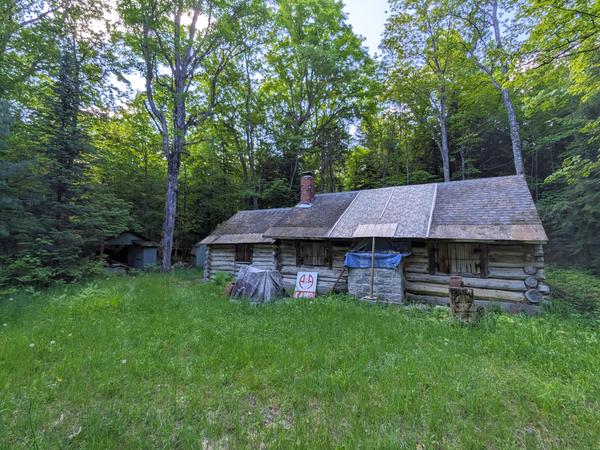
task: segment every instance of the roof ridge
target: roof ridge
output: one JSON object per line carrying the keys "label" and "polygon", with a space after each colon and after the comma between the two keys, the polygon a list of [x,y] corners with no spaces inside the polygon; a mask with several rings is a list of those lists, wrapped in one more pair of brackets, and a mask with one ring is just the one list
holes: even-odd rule
{"label": "roof ridge", "polygon": [[279,207],[277,208],[262,208],[256,209],[240,210],[235,213],[239,213],[246,212],[256,212],[275,211],[279,211],[292,209],[295,207]]}
{"label": "roof ridge", "polygon": [[327,237],[330,237],[332,233],[338,224],[342,219],[344,216],[350,209],[353,204],[359,196],[362,191],[358,190],[360,191],[350,191],[353,192],[357,192],[353,199],[351,201],[344,210],[339,216],[335,223],[332,226],[327,233]]}
{"label": "roof ridge", "polygon": [[337,195],[357,192],[372,191],[384,189],[427,186],[455,184],[456,183],[467,183],[484,181],[498,179],[514,178],[523,179],[526,177],[521,174],[515,174],[513,175],[503,175],[497,176],[476,178],[461,180],[453,180],[446,182],[440,182],[438,181],[426,183],[404,184],[377,187],[362,189],[356,189],[347,191],[331,192],[327,192],[315,194],[315,196],[332,195]]}
{"label": "roof ridge", "polygon": [[428,224],[425,238],[429,238],[432,224],[436,206],[437,200],[438,186],[439,182],[434,185],[434,191],[433,195],[431,208],[430,208]]}

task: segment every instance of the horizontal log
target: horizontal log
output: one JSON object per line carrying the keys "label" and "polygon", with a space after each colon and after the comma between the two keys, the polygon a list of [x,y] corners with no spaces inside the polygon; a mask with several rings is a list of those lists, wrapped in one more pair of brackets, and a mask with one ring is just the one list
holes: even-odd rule
{"label": "horizontal log", "polygon": [[517,280],[524,280],[528,276],[521,267],[517,268],[488,267],[488,276],[492,278],[512,279]]}
{"label": "horizontal log", "polygon": [[425,303],[435,305],[449,305],[449,298],[445,297],[426,295],[412,294],[414,293],[407,292],[406,297],[409,302],[420,303]]}
{"label": "horizontal log", "polygon": [[428,273],[428,264],[418,263],[408,263],[408,261],[404,269],[406,273],[410,272],[417,273]]}
{"label": "horizontal log", "polygon": [[489,261],[488,263],[488,267],[491,268],[521,268],[521,270],[524,266],[524,261]]}
{"label": "horizontal log", "polygon": [[528,253],[532,252],[533,250],[530,245],[522,244],[492,244],[488,246],[489,252],[497,252]]}
{"label": "horizontal log", "polygon": [[[525,312],[529,314],[535,314],[539,313],[539,309],[534,305],[529,305],[525,303],[521,303],[497,301],[483,300],[475,299],[474,304],[475,302],[476,307],[482,306],[486,309],[499,309],[505,312],[515,313],[520,312]],[[419,295],[408,293],[407,298],[408,301],[414,303],[422,303],[436,305],[449,305],[449,298],[423,295]]]}
{"label": "horizontal log", "polygon": [[493,254],[488,254],[488,258],[489,264],[496,263],[518,263],[521,265],[523,265],[525,261],[525,255],[501,255],[491,253]]}
{"label": "horizontal log", "polygon": [[490,250],[488,253],[488,258],[493,260],[500,259],[517,259],[521,260],[525,258],[527,254],[521,251],[517,252],[499,251],[494,251]]}
{"label": "horizontal log", "polygon": [[[519,280],[512,280],[489,278],[462,277],[464,286],[475,288],[494,289],[524,292],[526,289],[524,282]],[[449,279],[449,275],[432,275],[428,274],[406,273],[405,276],[408,281],[412,281],[434,283],[448,287]]]}
{"label": "horizontal log", "polygon": [[[494,289],[473,288],[474,296],[479,299],[488,300],[501,300],[519,302],[523,300],[524,296],[523,292],[518,292]],[[413,293],[440,296],[449,296],[448,286],[436,284],[420,282],[416,282],[406,281],[406,290]]]}

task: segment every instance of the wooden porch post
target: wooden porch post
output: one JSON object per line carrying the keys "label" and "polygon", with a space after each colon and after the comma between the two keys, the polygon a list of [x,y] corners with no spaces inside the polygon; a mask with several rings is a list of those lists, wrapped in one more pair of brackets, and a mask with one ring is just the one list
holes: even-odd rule
{"label": "wooden porch post", "polygon": [[375,297],[373,295],[374,293],[374,281],[375,269],[374,265],[375,259],[375,241],[376,239],[373,235],[372,239],[372,243],[371,262],[371,268],[370,289],[370,296],[369,296],[371,300]]}

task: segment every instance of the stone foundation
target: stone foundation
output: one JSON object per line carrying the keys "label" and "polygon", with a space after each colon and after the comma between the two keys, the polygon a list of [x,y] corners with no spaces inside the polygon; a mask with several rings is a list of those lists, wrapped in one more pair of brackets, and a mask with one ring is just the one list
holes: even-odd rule
{"label": "stone foundation", "polygon": [[[375,268],[374,289],[373,295],[379,300],[395,303],[404,303],[404,280],[402,266],[395,269],[391,269]],[[350,268],[348,276],[348,292],[352,295],[361,298],[369,296],[370,292],[371,269]]]}

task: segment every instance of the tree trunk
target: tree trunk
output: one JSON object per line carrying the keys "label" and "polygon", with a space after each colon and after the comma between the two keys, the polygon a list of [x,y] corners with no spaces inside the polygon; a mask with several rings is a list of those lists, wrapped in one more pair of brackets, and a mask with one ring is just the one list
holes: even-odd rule
{"label": "tree trunk", "polygon": [[[500,82],[500,89],[504,105],[507,112],[512,145],[513,156],[516,174],[520,175],[524,174],[524,166],[522,156],[520,133],[520,129],[516,114],[508,89]],[[500,25],[498,17],[498,0],[493,0],[492,5],[492,12],[491,16],[494,33],[494,38],[497,50],[502,54],[503,50],[503,46]],[[505,56],[502,56],[501,71],[505,77],[509,70],[508,63]]]}
{"label": "tree trunk", "polygon": [[442,158],[444,178],[444,182],[450,182],[449,152],[448,147],[447,125],[446,104],[446,98],[445,89],[442,87],[440,90],[440,105],[439,118],[441,133],[441,145],[440,149]]}
{"label": "tree trunk", "polygon": [[525,173],[522,155],[520,133],[520,127],[517,119],[516,114],[509,92],[506,88],[502,88],[501,90],[503,102],[507,113],[512,145],[513,156],[516,174],[521,175]]}
{"label": "tree trunk", "polygon": [[178,153],[168,160],[168,166],[167,189],[165,199],[165,213],[162,231],[162,239],[161,243],[162,257],[162,271],[166,272],[170,270],[173,245],[173,239],[175,226],[178,188],[178,181],[180,164],[180,155]]}
{"label": "tree trunk", "polygon": [[175,94],[174,96],[176,100],[173,109],[173,131],[172,148],[167,157],[168,163],[168,169],[167,190],[165,200],[165,215],[163,224],[161,245],[162,249],[162,272],[170,271],[171,265],[174,233],[176,218],[178,183],[180,169],[181,155],[184,150],[186,127],[185,88],[185,81],[181,72],[174,73]]}

